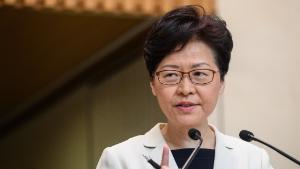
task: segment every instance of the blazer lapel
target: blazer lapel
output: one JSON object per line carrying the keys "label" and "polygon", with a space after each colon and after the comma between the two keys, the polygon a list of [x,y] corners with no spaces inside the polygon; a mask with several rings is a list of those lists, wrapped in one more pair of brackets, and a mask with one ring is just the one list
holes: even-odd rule
{"label": "blazer lapel", "polygon": [[214,129],[216,137],[215,158],[214,163],[214,169],[234,169],[235,167],[235,161],[234,146],[232,142],[226,136],[220,132],[214,127],[212,126],[213,130]]}
{"label": "blazer lapel", "polygon": [[[144,139],[144,155],[145,155],[149,157],[157,163],[160,164],[161,162],[163,147],[166,143],[166,142],[163,136],[162,136],[160,128],[166,124],[160,123],[156,124],[151,130],[146,133]],[[178,167],[173,156],[171,152],[169,152],[169,168],[172,169],[178,169]]]}

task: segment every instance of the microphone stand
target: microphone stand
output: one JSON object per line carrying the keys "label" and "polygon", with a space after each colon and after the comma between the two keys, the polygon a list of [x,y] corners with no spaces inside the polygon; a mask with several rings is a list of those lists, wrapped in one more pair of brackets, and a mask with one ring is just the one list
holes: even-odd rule
{"label": "microphone stand", "polygon": [[199,144],[194,150],[185,163],[181,169],[187,169],[192,161],[195,157],[200,149],[201,146],[203,141],[202,137],[200,137],[199,140]]}
{"label": "microphone stand", "polygon": [[284,152],[269,144],[257,138],[253,137],[252,138],[253,140],[261,143],[269,147],[282,155],[292,161],[299,165],[300,165],[300,161],[299,161],[296,159],[292,157]]}

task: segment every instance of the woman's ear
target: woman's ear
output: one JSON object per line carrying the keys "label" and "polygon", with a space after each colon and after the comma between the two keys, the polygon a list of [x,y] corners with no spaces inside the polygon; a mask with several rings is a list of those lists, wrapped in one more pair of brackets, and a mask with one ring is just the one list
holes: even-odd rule
{"label": "woman's ear", "polygon": [[225,87],[225,82],[226,81],[222,80],[220,86],[221,84],[219,91],[219,95],[222,95],[224,93]]}
{"label": "woman's ear", "polygon": [[153,95],[156,96],[156,92],[155,88],[154,83],[153,81],[150,81],[150,85],[151,89]]}

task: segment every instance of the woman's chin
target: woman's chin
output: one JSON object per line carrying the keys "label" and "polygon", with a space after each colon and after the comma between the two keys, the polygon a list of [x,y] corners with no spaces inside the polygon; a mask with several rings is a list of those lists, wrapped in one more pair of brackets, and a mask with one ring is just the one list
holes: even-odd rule
{"label": "woman's chin", "polygon": [[187,127],[195,127],[201,125],[202,123],[208,121],[204,119],[201,119],[193,117],[184,117],[179,119],[178,119],[176,123],[178,125],[176,126]]}

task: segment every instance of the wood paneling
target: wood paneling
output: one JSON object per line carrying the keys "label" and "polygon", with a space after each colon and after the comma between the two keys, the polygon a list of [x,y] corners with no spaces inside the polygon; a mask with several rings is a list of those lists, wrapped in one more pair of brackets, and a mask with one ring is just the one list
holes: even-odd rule
{"label": "wood paneling", "polygon": [[183,5],[194,4],[201,5],[205,8],[208,13],[214,13],[214,0],[0,0],[1,4],[11,5],[20,7],[23,6],[27,6],[40,9],[42,8],[65,9],[79,11],[105,12],[110,12],[119,14],[124,13],[138,15],[160,15],[176,7]]}

